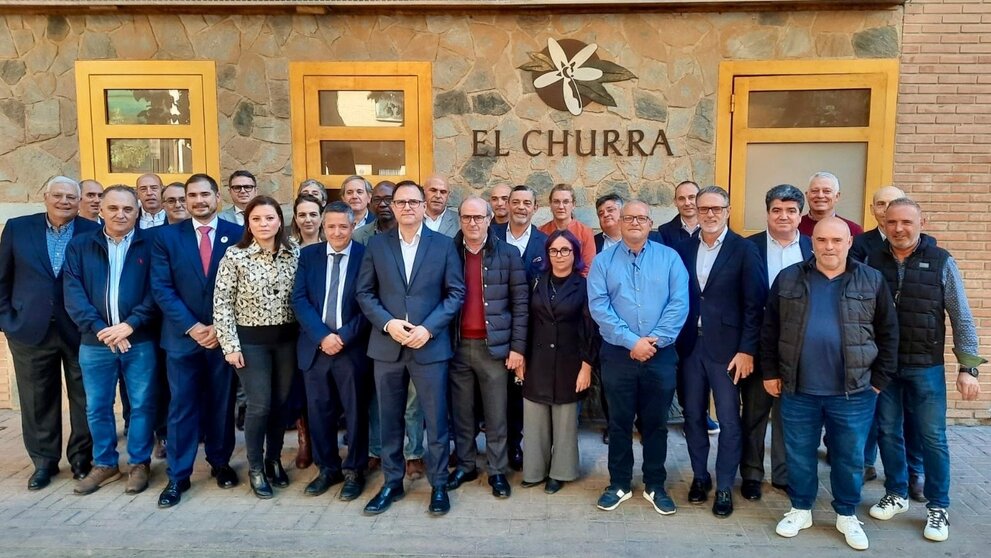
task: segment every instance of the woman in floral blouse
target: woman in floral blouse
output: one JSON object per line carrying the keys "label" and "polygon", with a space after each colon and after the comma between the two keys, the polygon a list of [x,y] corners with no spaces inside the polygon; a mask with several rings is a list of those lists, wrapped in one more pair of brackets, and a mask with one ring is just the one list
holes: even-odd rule
{"label": "woman in floral blouse", "polygon": [[284,406],[297,365],[295,351],[298,326],[289,300],[296,273],[299,250],[284,231],[281,209],[277,201],[267,196],[258,196],[246,206],[244,235],[238,244],[231,246],[219,264],[214,299],[214,321],[218,340],[228,362],[236,369],[246,395],[245,439],[250,481],[253,490],[260,499],[273,497],[272,484],[278,487],[288,486],[289,480],[280,460],[285,430]]}

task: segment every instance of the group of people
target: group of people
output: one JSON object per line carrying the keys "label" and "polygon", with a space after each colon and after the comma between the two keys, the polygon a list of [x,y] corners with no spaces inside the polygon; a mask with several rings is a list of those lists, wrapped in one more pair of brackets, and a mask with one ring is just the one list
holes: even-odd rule
{"label": "group of people", "polygon": [[[693,478],[687,498],[694,505],[711,500],[715,516],[731,516],[736,476],[745,500],[762,498],[766,430],[771,422],[771,483],[789,494],[792,506],[775,531],[788,538],[811,526],[817,487],[817,452],[824,428],[837,526],[852,548],[869,546],[856,514],[862,485],[879,447],[887,492],[869,513],[882,521],[908,509],[909,496],[929,501],[924,537],[944,541],[948,535],[949,460],[945,429],[944,320],[949,315],[960,372],[956,385],[965,400],[978,397],[978,338],[956,262],[925,233],[924,210],[895,187],[878,190],[872,205],[879,227],[866,233],[835,213],[840,181],[827,171],[814,174],[805,193],[791,185],[774,186],[766,194],[767,230],[745,239],[728,228],[731,201],[725,189],[682,181],[673,191],[678,215],[655,229],[649,205],[611,193],[596,200],[600,234],[574,218],[575,190],[568,184],[555,184],[548,196],[552,220],[536,228],[537,192],[526,186],[496,185],[487,200],[472,194],[450,209],[448,183],[441,177],[372,185],[360,176],[347,177],[335,202],[315,179],[301,183],[288,227],[278,201],[258,192],[254,175],[239,169],[227,180],[233,205],[221,211],[218,181],[202,173],[166,187],[157,175],[142,175],[133,187],[54,177],[45,187],[46,212],[9,220],[0,239],[0,327],[7,337],[18,382],[25,445],[35,467],[28,489],[47,487],[61,460],[61,374],[68,388],[71,431],[66,452],[81,495],[121,478],[114,409],[118,381],[127,401],[128,494],[148,487],[152,453],[165,453],[168,479],[157,505],[174,507],[188,488],[199,443],[221,489],[240,482],[231,465],[238,390],[243,391],[243,425],[250,486],[260,499],[291,483],[280,459],[294,391],[303,386],[301,407],[317,472],[304,491],[316,497],[340,483],[339,500],[360,498],[369,470],[382,467],[383,483],[363,512],[378,515],[404,496],[404,478],[426,477],[432,489],[427,511],[440,516],[451,510],[448,492],[477,479],[477,436],[485,431],[485,472],[494,497],[510,498],[509,469],[522,470],[522,486],[553,494],[581,476],[578,437],[579,403],[598,383],[607,424],[609,482],[596,506],[611,511],[633,496],[634,428],[643,445],[643,496],[660,515],[678,509],[665,487],[669,411],[676,398],[682,410]],[[711,401],[719,422],[714,473],[709,471]],[[338,447],[338,428],[345,429],[345,458]]]}

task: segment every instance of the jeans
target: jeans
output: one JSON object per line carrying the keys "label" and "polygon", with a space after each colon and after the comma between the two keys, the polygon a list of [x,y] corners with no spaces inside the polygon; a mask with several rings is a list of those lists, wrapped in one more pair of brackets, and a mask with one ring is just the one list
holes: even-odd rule
{"label": "jeans", "polygon": [[130,402],[130,423],[127,440],[128,464],[150,463],[153,445],[156,415],[158,379],[156,375],[155,351],[154,342],[146,341],[134,345],[126,352],[115,352],[105,345],[80,345],[79,360],[86,397],[87,418],[93,441],[93,461],[95,465],[105,467],[117,467],[119,459],[114,405],[119,375],[124,378],[128,398]]}
{"label": "jeans", "polygon": [[[296,348],[294,342],[282,342],[263,345],[242,344],[242,352],[245,366],[236,371],[244,389],[246,399],[245,434],[246,457],[250,468],[254,470],[263,470],[264,460],[278,460],[281,456],[286,426],[285,405],[296,370]],[[267,448],[263,448],[267,441]]]}
{"label": "jeans", "polygon": [[[904,368],[899,370],[895,378],[880,395],[878,406],[878,443],[885,474],[886,492],[907,498],[909,469],[906,460],[905,439],[902,426],[906,419],[910,421],[921,442],[925,479],[924,494],[928,501],[927,508],[949,508],[950,465],[946,429],[947,396],[943,364],[926,368]],[[914,409],[912,413],[906,413],[906,408]]]}
{"label": "jeans", "polygon": [[[903,423],[907,463],[910,476],[924,477],[924,471],[921,440],[914,425],[914,419],[910,417],[915,413],[910,407],[904,407],[904,419]],[[880,403],[875,413],[875,418],[871,428],[865,448],[865,466],[874,466],[878,456],[878,424]]]}
{"label": "jeans", "polygon": [[830,484],[834,499],[831,506],[838,515],[853,516],[860,501],[864,467],[863,448],[873,419],[877,396],[871,388],[855,394],[831,396],[818,396],[799,393],[782,393],[780,403],[789,480],[788,491],[793,508],[811,511],[815,502],[818,487],[817,452],[823,425],[830,440]]}

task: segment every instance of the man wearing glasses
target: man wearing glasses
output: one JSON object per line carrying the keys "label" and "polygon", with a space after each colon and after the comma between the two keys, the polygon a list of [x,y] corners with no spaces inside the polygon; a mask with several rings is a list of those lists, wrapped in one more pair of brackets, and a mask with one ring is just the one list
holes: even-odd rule
{"label": "man wearing glasses", "polygon": [[139,176],[135,183],[135,188],[137,192],[141,206],[138,227],[142,229],[149,229],[166,224],[166,213],[163,209],[162,202],[162,194],[163,182],[157,174],[148,173]]}
{"label": "man wearing glasses", "polygon": [[257,194],[257,186],[255,177],[251,172],[242,169],[234,171],[230,176],[228,183],[231,197],[233,205],[225,208],[218,215],[219,218],[239,225],[244,226],[244,211],[247,205]]}
{"label": "man wearing glasses", "polygon": [[731,491],[741,459],[742,443],[739,382],[753,372],[767,287],[764,269],[756,245],[728,229],[729,194],[717,185],[699,190],[696,201],[700,224],[700,237],[679,243],[678,250],[689,273],[689,314],[685,325],[678,337],[677,345],[684,384],[684,426],[694,477],[688,496],[690,503],[701,504],[707,500],[713,481],[707,470],[709,438],[706,420],[711,390],[721,425],[716,463],[716,495],[712,510],[717,517],[726,518],[734,512]]}
{"label": "man wearing glasses", "polygon": [[168,224],[174,224],[185,220],[190,217],[185,205],[185,201],[184,184],[180,182],[175,182],[168,185],[163,191],[163,203],[167,216]]}
{"label": "man wearing glasses", "polygon": [[393,182],[385,180],[380,182],[372,189],[369,210],[373,213],[375,218],[369,223],[356,227],[352,240],[366,246],[369,238],[377,234],[388,231],[395,226],[395,219],[392,208],[393,193],[396,186]]}

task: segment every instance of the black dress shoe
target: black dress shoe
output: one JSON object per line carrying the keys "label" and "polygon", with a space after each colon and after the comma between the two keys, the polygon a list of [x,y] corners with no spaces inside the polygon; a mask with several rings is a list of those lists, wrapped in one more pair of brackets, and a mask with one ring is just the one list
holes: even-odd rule
{"label": "black dress shoe", "polygon": [[284,468],[279,460],[267,460],[265,463],[265,474],[270,480],[271,484],[275,486],[275,487],[284,488],[289,486],[289,478]]}
{"label": "black dress shoe", "polygon": [[522,471],[523,465],[523,455],[522,450],[519,446],[515,446],[509,453],[509,464],[510,468],[516,471]]}
{"label": "black dress shoe", "polygon": [[446,515],[450,510],[450,502],[447,489],[446,487],[434,487],[432,491],[430,503],[428,507],[429,513],[436,516]]}
{"label": "black dress shoe", "polygon": [[363,511],[364,515],[377,515],[387,511],[393,502],[401,500],[405,495],[404,488],[400,485],[399,487],[386,485],[366,504]]}
{"label": "black dress shoe", "polygon": [[602,444],[609,445],[609,433],[607,428],[603,428],[601,436],[602,440]]}
{"label": "black dress shoe", "polygon": [[365,484],[365,478],[358,472],[349,470],[344,472],[344,484],[337,498],[342,501],[352,501],[358,498],[364,490]]}
{"label": "black dress shoe", "polygon": [[27,485],[28,490],[35,491],[45,488],[50,484],[51,478],[54,474],[52,470],[45,468],[40,469],[36,469],[29,479]]}
{"label": "black dress shoe", "polygon": [[715,496],[712,511],[715,516],[722,518],[728,518],[734,511],[731,492],[728,490],[717,490]]}
{"label": "black dress shoe", "polygon": [[304,491],[307,496],[319,496],[323,494],[333,486],[344,481],[344,476],[338,471],[331,471],[328,469],[321,469],[317,477],[308,484]]}
{"label": "black dress shoe", "polygon": [[492,488],[492,495],[498,498],[509,498],[511,494],[511,488],[505,475],[500,474],[498,475],[490,476],[488,480],[489,483]]}
{"label": "black dress shoe", "polygon": [[92,468],[92,463],[87,461],[77,461],[71,465],[71,469],[75,480],[80,480],[84,478],[88,475]]}
{"label": "black dress shoe", "polygon": [[698,504],[704,503],[707,499],[708,492],[712,490],[712,482],[710,477],[704,480],[696,478],[692,482],[688,495],[689,503]]}
{"label": "black dress shoe", "polygon": [[455,471],[449,474],[447,485],[447,490],[455,490],[465,483],[477,480],[478,476],[477,470],[467,471],[456,469]]}
{"label": "black dress shoe", "polygon": [[272,487],[267,478],[264,470],[250,469],[248,475],[250,484],[253,491],[256,496],[261,499],[269,499],[273,497],[274,493]]}
{"label": "black dress shoe", "polygon": [[555,494],[562,489],[565,481],[560,481],[552,478],[548,478],[545,485],[544,492],[547,494]]}
{"label": "black dress shoe", "polygon": [[228,465],[223,465],[223,466],[211,468],[211,476],[216,478],[217,486],[223,489],[229,489],[237,486],[239,482],[235,471]]}
{"label": "black dress shoe", "polygon": [[165,488],[161,493],[158,500],[158,508],[169,508],[174,506],[180,502],[181,498],[181,494],[190,488],[190,482],[188,478],[180,481],[174,481],[170,480]]}
{"label": "black dress shoe", "polygon": [[740,490],[741,494],[746,500],[757,501],[761,499],[762,495],[762,485],[761,481],[753,480],[743,480]]}

